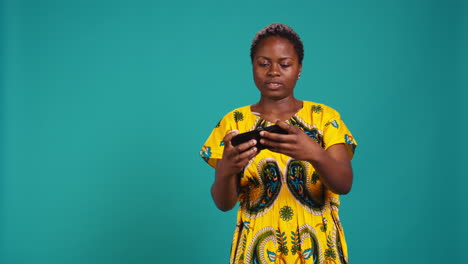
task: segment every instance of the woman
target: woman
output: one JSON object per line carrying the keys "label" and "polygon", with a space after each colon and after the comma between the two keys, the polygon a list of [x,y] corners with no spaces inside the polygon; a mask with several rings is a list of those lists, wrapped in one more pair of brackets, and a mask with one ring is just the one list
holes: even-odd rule
{"label": "woman", "polygon": [[[231,263],[347,263],[347,248],[338,214],[339,204],[339,195],[348,193],[351,188],[353,175],[350,161],[353,155],[356,144],[351,134],[335,110],[322,104],[299,100],[294,97],[294,87],[301,74],[303,55],[303,45],[298,35],[288,26],[281,24],[272,24],[258,32],[253,41],[251,48],[251,58],[255,83],[260,92],[260,99],[258,103],[236,109],[225,115],[215,128],[201,150],[202,157],[216,170],[214,183],[211,190],[214,201],[219,209],[225,211],[232,209],[238,200],[240,203],[231,252]],[[258,150],[256,139],[234,146],[231,141],[237,134],[263,128],[275,124],[287,131],[287,135],[262,131],[260,142],[268,149]]]}

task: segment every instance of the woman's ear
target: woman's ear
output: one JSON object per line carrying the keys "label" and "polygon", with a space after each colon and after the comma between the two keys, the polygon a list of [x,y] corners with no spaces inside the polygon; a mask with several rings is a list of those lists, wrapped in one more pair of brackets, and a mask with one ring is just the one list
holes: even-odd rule
{"label": "woman's ear", "polygon": [[302,72],[302,64],[300,64],[299,67],[299,71],[298,75],[297,80],[299,80]]}

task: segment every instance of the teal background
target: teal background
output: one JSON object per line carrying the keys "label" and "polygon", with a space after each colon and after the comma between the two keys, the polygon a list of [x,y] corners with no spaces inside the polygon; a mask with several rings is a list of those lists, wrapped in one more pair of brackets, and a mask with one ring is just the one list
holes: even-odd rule
{"label": "teal background", "polygon": [[0,183],[0,263],[12,264],[107,263],[227,263],[236,211],[224,213],[216,210],[209,193],[214,171],[198,157],[198,151],[216,123],[228,110],[256,102],[259,96],[253,83],[248,49],[255,32],[273,22],[289,23],[301,36],[306,47],[302,78],[296,88],[296,96],[301,99],[324,103],[338,110],[359,143],[353,163],[355,180],[352,192],[342,198],[341,216],[345,229],[352,263],[458,263],[465,249],[468,218],[464,192],[467,181],[462,171],[466,147],[462,134],[466,111],[462,104],[467,98],[468,78],[468,5],[466,1],[418,0],[370,1],[184,1],[52,1],[3,0],[1,4],[0,53],[1,124]]}

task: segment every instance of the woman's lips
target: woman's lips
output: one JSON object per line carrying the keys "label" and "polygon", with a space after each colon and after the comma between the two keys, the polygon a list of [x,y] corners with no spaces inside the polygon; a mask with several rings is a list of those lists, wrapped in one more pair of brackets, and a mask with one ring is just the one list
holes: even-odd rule
{"label": "woman's lips", "polygon": [[266,84],[267,88],[272,89],[276,89],[282,86],[284,84],[277,82],[267,82]]}

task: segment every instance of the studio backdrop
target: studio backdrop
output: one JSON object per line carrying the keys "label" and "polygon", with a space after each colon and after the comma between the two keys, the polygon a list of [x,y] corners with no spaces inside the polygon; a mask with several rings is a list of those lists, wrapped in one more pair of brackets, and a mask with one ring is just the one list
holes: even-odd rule
{"label": "studio backdrop", "polygon": [[339,111],[359,144],[353,162],[355,178],[352,192],[342,197],[341,218],[349,245],[350,263],[460,263],[465,246],[467,204],[463,202],[466,183],[461,167],[465,149],[463,103],[467,97],[467,1],[417,0],[373,1],[369,0],[343,1],[109,1],[2,0],[0,11],[0,264],[228,263],[236,210],[224,213],[216,209],[209,195],[215,172],[199,157],[199,151],[212,129],[223,115],[234,108],[258,102],[259,94],[253,82],[249,52],[251,41],[258,30],[273,22],[287,23],[299,33],[306,47],[302,76],[295,89],[296,98],[327,104]]}

